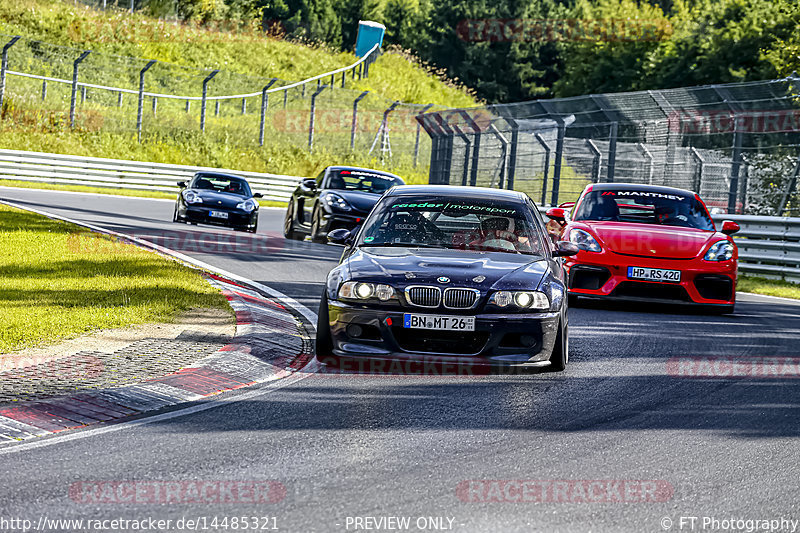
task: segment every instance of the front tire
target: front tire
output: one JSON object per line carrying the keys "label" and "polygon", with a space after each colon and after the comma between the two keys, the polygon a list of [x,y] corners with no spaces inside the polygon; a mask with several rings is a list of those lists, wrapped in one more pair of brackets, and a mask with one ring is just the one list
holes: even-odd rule
{"label": "front tire", "polygon": [[312,222],[310,236],[311,241],[317,243],[322,244],[326,243],[326,239],[320,236],[321,211],[318,205],[314,210],[312,217]]}
{"label": "front tire", "polygon": [[315,343],[315,351],[317,359],[321,362],[328,364],[337,360],[333,353],[333,344],[329,320],[329,314],[327,294],[327,289],[322,296],[318,313],[317,328]]}
{"label": "front tire", "polygon": [[559,372],[564,371],[568,363],[569,357],[568,330],[559,323],[558,334],[550,359],[550,364],[547,368],[547,371],[552,372]]}
{"label": "front tire", "polygon": [[294,227],[294,199],[290,199],[285,218],[283,230],[284,238],[292,240],[301,240],[302,238],[299,234]]}

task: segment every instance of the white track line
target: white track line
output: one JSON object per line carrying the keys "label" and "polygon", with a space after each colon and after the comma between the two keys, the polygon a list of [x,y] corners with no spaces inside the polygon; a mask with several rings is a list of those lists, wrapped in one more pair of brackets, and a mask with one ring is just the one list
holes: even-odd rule
{"label": "white track line", "polygon": [[49,446],[62,443],[133,428],[138,426],[167,420],[209,410],[239,401],[248,400],[269,394],[300,381],[318,371],[319,363],[314,360],[301,371],[285,378],[280,378],[268,383],[269,387],[225,398],[219,398],[181,409],[126,422],[113,423],[95,428],[70,432],[60,436],[16,444],[9,444],[0,449],[0,456]]}

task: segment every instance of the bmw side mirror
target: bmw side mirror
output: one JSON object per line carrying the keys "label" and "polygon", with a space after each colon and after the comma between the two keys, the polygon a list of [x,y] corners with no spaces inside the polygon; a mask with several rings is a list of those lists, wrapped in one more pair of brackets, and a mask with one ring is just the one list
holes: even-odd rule
{"label": "bmw side mirror", "polygon": [[178,182],[177,183],[178,187],[182,188],[186,188],[187,185],[185,181],[180,181]]}
{"label": "bmw side mirror", "polygon": [[722,225],[721,232],[727,235],[731,235],[740,231],[740,225],[733,221],[729,220],[725,220]]}
{"label": "bmw side mirror", "polygon": [[571,256],[576,255],[579,251],[577,244],[569,241],[560,241],[556,243],[556,249],[553,253],[553,257],[560,257]]}
{"label": "bmw side mirror", "polygon": [[316,185],[316,179],[312,179],[308,178],[310,179],[304,179],[301,183],[302,187],[303,187],[310,190],[314,190],[317,188]]}
{"label": "bmw side mirror", "polygon": [[348,244],[351,239],[352,235],[350,231],[341,227],[340,229],[336,229],[328,233],[327,238],[329,243],[343,245]]}
{"label": "bmw side mirror", "polygon": [[263,194],[257,192],[253,194],[253,198],[263,198]]}
{"label": "bmw side mirror", "polygon": [[551,219],[558,222],[564,222],[566,218],[566,209],[559,207],[555,207],[547,210],[546,212],[546,216]]}

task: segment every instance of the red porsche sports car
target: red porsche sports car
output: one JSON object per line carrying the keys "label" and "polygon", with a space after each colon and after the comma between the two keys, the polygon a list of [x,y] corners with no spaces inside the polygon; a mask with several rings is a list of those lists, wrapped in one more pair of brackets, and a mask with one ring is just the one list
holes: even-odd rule
{"label": "red porsche sports car", "polygon": [[739,231],[739,225],[732,221],[724,221],[721,228],[717,230],[703,201],[693,192],[669,187],[616,183],[588,185],[575,204],[565,204],[547,211],[549,232],[558,240],[568,240],[578,245],[579,254],[565,259],[570,297],[611,298],[701,305],[712,307],[719,313],[732,313],[735,303],[738,251],[731,235]]}

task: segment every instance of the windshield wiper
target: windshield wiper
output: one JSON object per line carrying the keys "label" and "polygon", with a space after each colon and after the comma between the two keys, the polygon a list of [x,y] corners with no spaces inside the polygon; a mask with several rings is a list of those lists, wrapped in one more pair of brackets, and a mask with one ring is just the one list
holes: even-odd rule
{"label": "windshield wiper", "polygon": [[420,248],[439,248],[446,249],[445,246],[426,243],[400,243],[386,242],[384,243],[363,243],[357,246],[362,247],[397,247]]}

